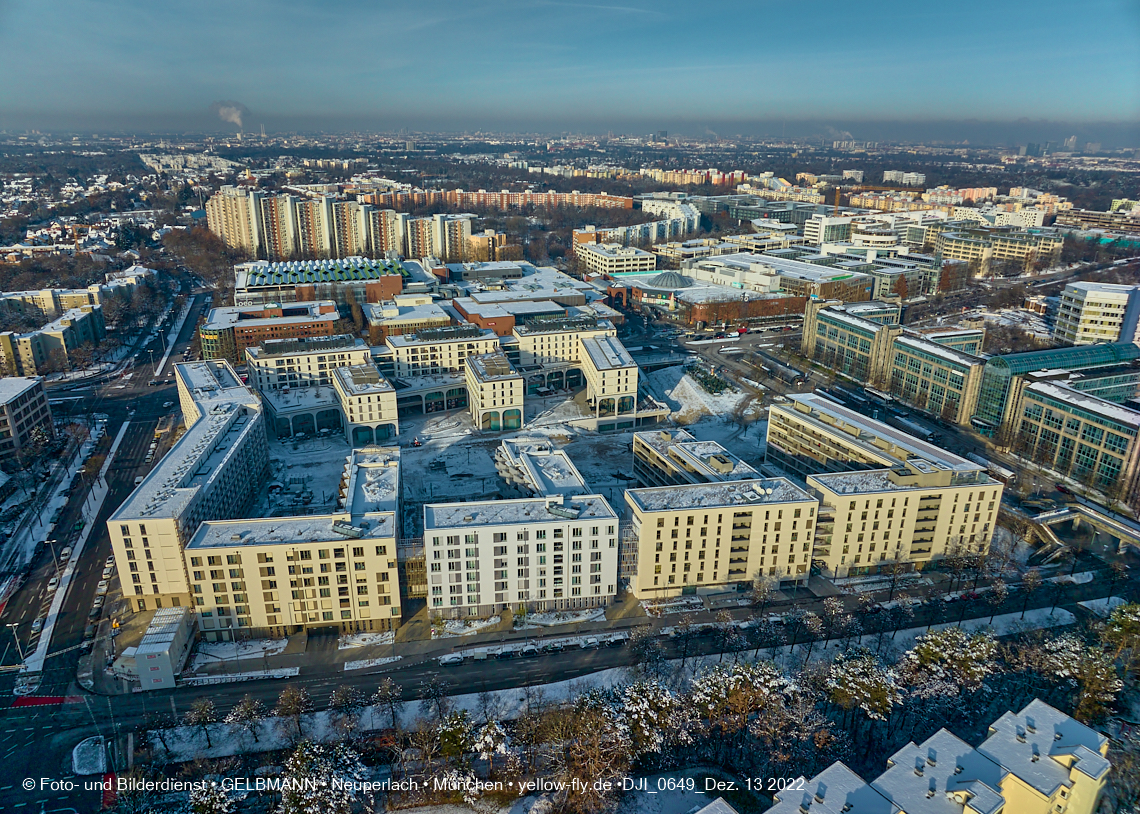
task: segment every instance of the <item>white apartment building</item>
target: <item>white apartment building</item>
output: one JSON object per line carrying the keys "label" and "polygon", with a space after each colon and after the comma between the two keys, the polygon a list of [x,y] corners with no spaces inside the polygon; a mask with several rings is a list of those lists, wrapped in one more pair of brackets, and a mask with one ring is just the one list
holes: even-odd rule
{"label": "white apartment building", "polygon": [[617,594],[618,516],[603,497],[596,495],[568,497],[558,494],[543,497],[424,506],[424,547],[429,588],[428,605],[430,613],[453,617],[493,615],[509,607],[537,611],[600,607],[609,604]]}
{"label": "white apartment building", "polygon": [[638,597],[657,598],[733,585],[746,589],[758,573],[777,581],[806,582],[810,571],[817,500],[788,479],[774,478],[632,489],[625,491],[631,526],[631,546],[636,540],[636,558],[623,558],[622,577]]}
{"label": "white apartment building", "polygon": [[1111,284],[1091,282],[1075,282],[1066,285],[1061,297],[1054,330],[1054,339],[1079,345],[1101,342],[1128,342],[1137,340],[1137,326],[1140,319],[1140,286]]}
{"label": "white apartment building", "polygon": [[485,355],[468,357],[465,369],[465,380],[468,396],[468,406],[476,428],[484,431],[517,430],[522,427],[525,386],[523,376],[513,369],[505,355],[500,352]]}
{"label": "white apartment building", "polygon": [[603,243],[601,244],[583,244],[576,248],[576,255],[587,271],[596,274],[611,274],[651,271],[656,269],[656,254],[633,247],[629,247],[614,243]]}
{"label": "white apartment building", "polygon": [[591,406],[597,418],[636,413],[639,369],[635,361],[615,335],[582,338],[582,367],[586,381],[586,403]]}
{"label": "white apartment building", "polygon": [[471,325],[456,326],[426,329],[413,333],[386,337],[385,344],[392,350],[395,378],[403,378],[463,372],[466,357],[487,354],[498,350],[499,340],[494,332]]}
{"label": "white apartment building", "polygon": [[267,435],[261,402],[253,391],[242,384],[227,361],[212,361],[174,365],[180,403],[188,430],[110,517],[107,526],[124,595],[138,611],[163,607],[190,607],[191,590],[182,550],[204,521],[242,515],[263,487],[268,469]]}
{"label": "white apartment building", "polygon": [[361,339],[347,334],[328,337],[309,337],[268,340],[245,350],[249,384],[261,392],[315,386],[330,386],[332,373],[336,368],[367,363],[371,358],[370,347]]}

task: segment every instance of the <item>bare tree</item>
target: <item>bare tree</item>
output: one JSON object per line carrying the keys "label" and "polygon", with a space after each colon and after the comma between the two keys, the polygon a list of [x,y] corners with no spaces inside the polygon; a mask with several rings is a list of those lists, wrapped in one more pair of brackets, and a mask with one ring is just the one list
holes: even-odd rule
{"label": "bare tree", "polygon": [[225,723],[237,725],[251,735],[255,743],[259,741],[257,731],[265,716],[266,712],[264,703],[247,693],[231,710],[225,719]]}
{"label": "bare tree", "polygon": [[1021,618],[1024,619],[1028,604],[1033,593],[1040,589],[1043,583],[1042,577],[1038,569],[1034,568],[1027,572],[1024,578],[1022,587],[1024,594],[1023,608]]}
{"label": "bare tree", "polygon": [[298,741],[304,736],[301,717],[312,709],[312,701],[306,690],[298,687],[288,686],[280,694],[274,712],[276,716],[293,723],[294,731],[291,736]]}
{"label": "bare tree", "polygon": [[212,747],[210,735],[210,726],[217,721],[217,715],[213,702],[206,698],[199,698],[194,701],[184,717],[185,723],[189,726],[200,728],[206,738],[208,748]]}
{"label": "bare tree", "polygon": [[380,682],[371,700],[373,705],[384,709],[390,718],[391,728],[398,731],[400,728],[399,721],[404,705],[400,687],[389,677],[385,676]]}

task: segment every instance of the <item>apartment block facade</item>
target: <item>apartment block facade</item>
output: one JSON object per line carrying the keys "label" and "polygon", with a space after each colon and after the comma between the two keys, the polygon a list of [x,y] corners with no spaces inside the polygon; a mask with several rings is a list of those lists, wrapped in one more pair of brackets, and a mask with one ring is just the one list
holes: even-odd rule
{"label": "apartment block facade", "polygon": [[47,442],[55,437],[53,419],[42,377],[0,377],[0,463],[12,462],[30,445],[34,444],[38,436]]}
{"label": "apartment block facade", "polygon": [[509,607],[537,612],[607,606],[617,596],[618,516],[603,497],[596,495],[550,495],[539,498],[424,505],[424,549],[427,561],[429,587],[428,612],[454,618],[473,615],[490,616]]}
{"label": "apartment block facade", "polygon": [[1137,340],[1137,328],[1140,323],[1140,285],[1120,285],[1090,282],[1077,282],[1067,284],[1061,296],[1053,333],[1054,339],[1076,345],[1082,345],[1100,342],[1131,342]]}

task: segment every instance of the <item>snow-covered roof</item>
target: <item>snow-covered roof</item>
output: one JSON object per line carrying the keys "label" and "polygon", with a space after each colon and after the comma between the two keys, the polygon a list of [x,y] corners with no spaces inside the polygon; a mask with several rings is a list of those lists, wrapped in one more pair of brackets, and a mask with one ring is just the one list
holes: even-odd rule
{"label": "snow-covered roof", "polygon": [[521,375],[512,367],[505,354],[498,352],[466,357],[466,368],[482,382],[521,379]]}
{"label": "snow-covered roof", "polygon": [[[1109,761],[1100,754],[1107,741],[1106,737],[1036,698],[1019,713],[1007,712],[989,727],[990,735],[978,748],[980,752],[1044,795],[1051,796],[1063,784],[1069,786],[1073,769],[1095,780],[1101,780],[1110,768]],[[1070,760],[1074,764],[1071,771],[1066,765]]]}
{"label": "snow-covered roof", "polygon": [[391,392],[395,389],[379,372],[376,366],[370,363],[339,367],[332,372],[343,390],[353,396]]}
{"label": "snow-covered roof", "polygon": [[1140,430],[1140,413],[1120,405],[1067,386],[1047,381],[1037,381],[1027,386],[1024,391],[1026,396],[1039,395],[1053,399],[1063,409],[1070,406],[1079,408],[1098,417],[1133,428],[1134,432]]}
{"label": "snow-covered roof", "polygon": [[43,381],[41,377],[25,377],[5,376],[0,379],[0,404],[7,404],[14,400]]}
{"label": "snow-covered roof", "polygon": [[461,528],[476,528],[484,526],[554,523],[566,524],[578,521],[599,520],[617,520],[617,515],[603,496],[595,495],[585,495],[564,499],[558,495],[550,497],[528,498],[508,500],[444,504],[428,504],[424,506],[424,521],[425,535],[434,529]]}
{"label": "snow-covered roof", "polygon": [[[270,325],[297,324],[317,322],[336,322],[340,318],[333,301],[319,301],[308,303],[290,303],[282,307],[287,311],[303,309],[303,314],[283,316],[246,316],[266,310],[256,306],[230,306],[210,308],[202,328],[208,330],[216,330],[238,326],[255,327]],[[319,313],[320,306],[333,306],[333,310],[325,313]]]}
{"label": "snow-covered roof", "polygon": [[495,453],[496,467],[504,478],[513,481],[520,481],[532,491],[539,495],[549,495],[560,494],[568,496],[583,494],[588,491],[585,480],[564,450],[554,450],[547,439],[505,439]]}
{"label": "snow-covered roof", "polygon": [[595,369],[600,371],[615,370],[627,368],[636,368],[637,364],[621,342],[616,337],[608,336],[600,336],[598,337],[589,337],[582,339],[582,345]]}
{"label": "snow-covered roof", "polygon": [[771,478],[642,488],[626,490],[627,500],[643,511],[647,512],[736,507],[754,505],[805,502],[815,505],[816,499],[785,478]]}
{"label": "snow-covered roof", "polygon": [[802,787],[778,792],[774,797],[775,803],[765,814],[803,814],[802,805],[806,804],[810,814],[897,814],[900,810],[886,799],[843,763],[837,761],[809,780],[805,779]]}
{"label": "snow-covered roof", "polygon": [[[202,522],[185,549],[223,548],[256,545],[286,545],[292,547],[335,542],[346,544],[360,540],[391,539],[396,536],[395,514],[391,512],[379,512],[360,515],[341,513],[322,515],[240,519]],[[347,523],[363,532],[361,537],[349,537],[333,528],[334,522]]]}
{"label": "snow-covered roof", "polygon": [[984,360],[979,357],[964,353],[939,344],[919,336],[903,334],[895,338],[895,344],[923,353],[935,356],[953,365],[967,368],[978,365],[984,364]]}
{"label": "snow-covered roof", "polygon": [[399,503],[400,449],[394,446],[369,446],[354,450],[345,463],[345,493],[341,500],[341,508],[351,513],[354,517],[375,512],[396,512]]}
{"label": "snow-covered roof", "polygon": [[1000,793],[1001,781],[1005,774],[1002,767],[945,729],[941,729],[920,745],[909,743],[892,755],[889,768],[870,784],[873,788],[908,814],[961,814],[963,805],[949,794],[969,795],[970,807],[979,814],[997,814],[1006,803]]}

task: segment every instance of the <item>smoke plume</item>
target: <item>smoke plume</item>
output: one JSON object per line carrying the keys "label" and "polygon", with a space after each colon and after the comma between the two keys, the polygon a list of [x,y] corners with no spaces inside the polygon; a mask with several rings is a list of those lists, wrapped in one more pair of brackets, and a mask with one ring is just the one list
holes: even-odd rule
{"label": "smoke plume", "polygon": [[216,101],[210,107],[210,111],[215,114],[223,121],[229,122],[237,125],[240,131],[243,129],[243,116],[247,116],[250,112],[248,108],[242,103],[235,101]]}

